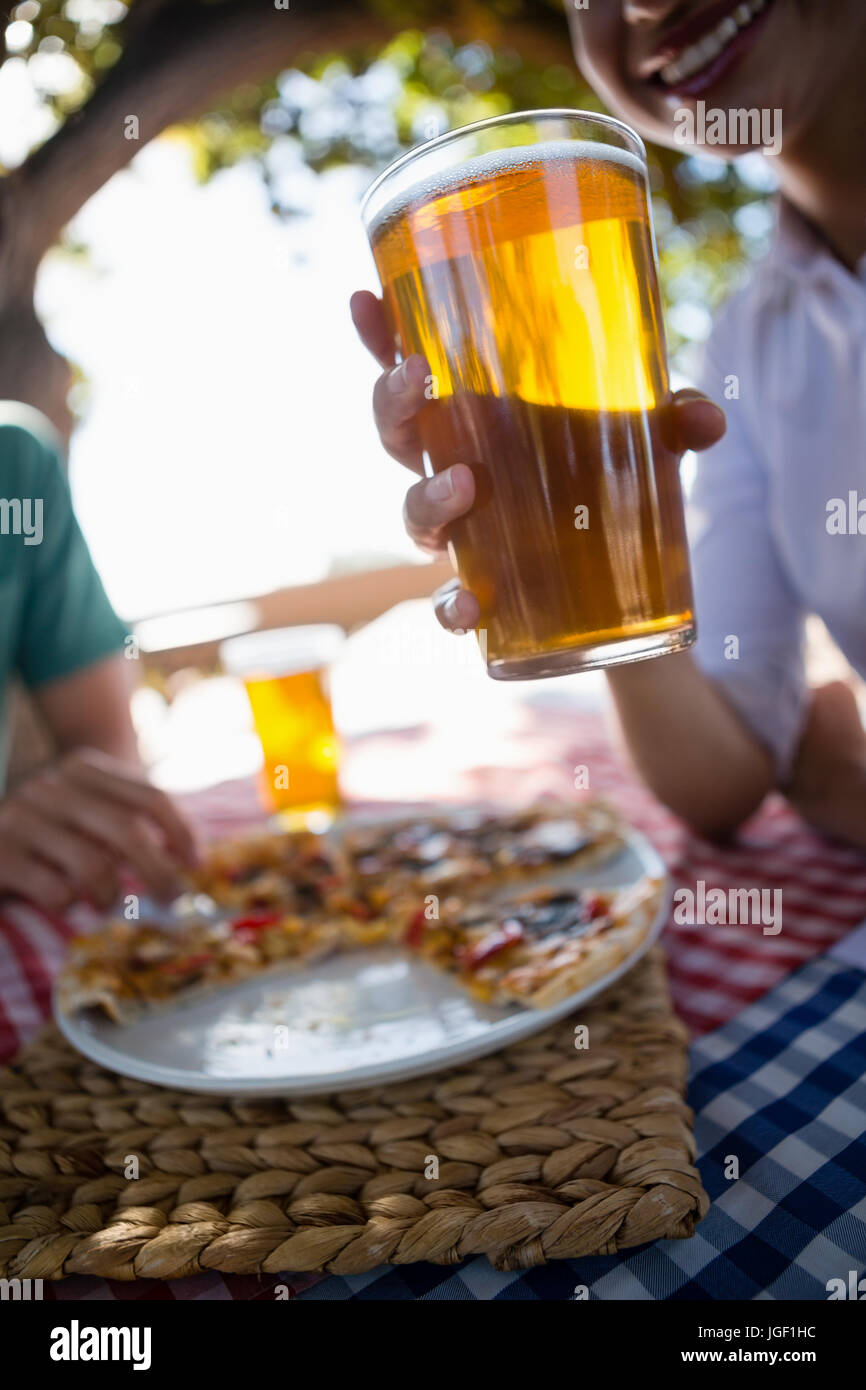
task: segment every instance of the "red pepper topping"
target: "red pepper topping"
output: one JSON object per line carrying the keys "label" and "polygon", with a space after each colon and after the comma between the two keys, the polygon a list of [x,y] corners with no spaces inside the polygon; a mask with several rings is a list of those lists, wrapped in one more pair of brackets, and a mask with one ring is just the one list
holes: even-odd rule
{"label": "red pepper topping", "polygon": [[279,912],[269,912],[246,915],[233,920],[230,925],[234,931],[255,931],[273,925],[281,920],[283,914]]}
{"label": "red pepper topping", "polygon": [[406,930],[404,937],[405,944],[412,947],[418,947],[422,941],[427,921],[426,908],[420,908],[412,917]]}
{"label": "red pepper topping", "polygon": [[606,899],[598,894],[590,894],[585,897],[583,904],[584,910],[589,919],[592,920],[607,915],[608,909],[608,904]]}
{"label": "red pepper topping", "polygon": [[483,938],[473,946],[461,952],[461,962],[467,969],[474,970],[516,942],[524,938],[524,929],[519,921],[512,919],[504,920],[500,927]]}

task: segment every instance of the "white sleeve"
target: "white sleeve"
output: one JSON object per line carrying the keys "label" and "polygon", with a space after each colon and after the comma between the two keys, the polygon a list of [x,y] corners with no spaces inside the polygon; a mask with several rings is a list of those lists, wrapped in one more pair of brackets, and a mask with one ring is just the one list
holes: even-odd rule
{"label": "white sleeve", "polygon": [[[697,473],[689,501],[688,516],[698,633],[695,653],[699,666],[711,677],[754,734],[773,755],[777,777],[784,785],[802,732],[807,703],[803,656],[804,612],[783,571],[769,521],[767,475],[748,418],[748,401],[724,399],[726,374],[739,370],[739,383],[754,381],[754,373],[745,374],[714,339],[705,359],[699,383],[705,393],[724,406],[728,423],[725,438],[698,457]],[[729,359],[723,370],[720,357]]]}

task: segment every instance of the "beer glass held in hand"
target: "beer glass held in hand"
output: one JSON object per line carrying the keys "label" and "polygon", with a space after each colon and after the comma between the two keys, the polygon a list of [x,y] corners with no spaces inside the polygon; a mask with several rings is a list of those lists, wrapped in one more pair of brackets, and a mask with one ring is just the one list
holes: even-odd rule
{"label": "beer glass held in hand", "polygon": [[661,420],[669,390],[643,144],[629,128],[611,119],[571,111],[543,111],[496,118],[440,137],[404,156],[381,174],[365,195],[363,214],[383,289],[385,311],[400,355],[421,352],[430,363],[429,401],[418,420],[429,469],[436,473],[459,461],[472,467],[476,485],[475,506],[452,528],[451,543],[462,584],[476,595],[482,612],[479,634],[490,674],[499,679],[534,678],[608,665],[685,648],[696,636],[677,458],[662,443]]}

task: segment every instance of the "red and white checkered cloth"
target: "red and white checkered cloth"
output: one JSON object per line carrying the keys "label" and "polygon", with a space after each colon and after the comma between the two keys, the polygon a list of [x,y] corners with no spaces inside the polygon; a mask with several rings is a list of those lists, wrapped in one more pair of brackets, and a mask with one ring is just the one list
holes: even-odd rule
{"label": "red and white checkered cloth", "polygon": [[[654,843],[666,861],[675,885],[693,890],[701,879],[707,888],[782,889],[782,931],[765,936],[760,925],[668,925],[664,935],[675,1007],[696,1035],[718,1027],[808,959],[826,949],[866,917],[866,856],[817,837],[794,816],[780,798],[771,798],[730,847],[711,844],[691,834],[634,780],[610,748],[600,716],[576,716],[560,707],[539,707],[528,713],[522,727],[510,737],[503,766],[447,769],[448,800],[480,800],[496,804],[525,803],[543,795],[572,796],[573,772],[577,764],[589,768],[592,791],[607,797]],[[10,1058],[50,1014],[50,985],[70,937],[94,919],[84,908],[62,918],[19,904],[7,905],[0,915],[0,1061]],[[387,778],[387,801],[369,799],[370,790],[380,790],[369,769],[406,767],[405,802],[418,804],[418,769],[435,758],[437,788],[442,785],[442,750],[424,729],[371,735],[357,741],[348,752],[345,781],[354,804],[394,806],[394,777]],[[45,1289],[56,1298],[267,1298],[278,1279],[208,1275],[167,1283],[148,1281],[125,1284],[76,1277]],[[262,820],[253,782],[228,783],[182,799],[207,838],[226,835]],[[317,1276],[291,1276],[291,1287],[297,1291],[315,1281]]]}

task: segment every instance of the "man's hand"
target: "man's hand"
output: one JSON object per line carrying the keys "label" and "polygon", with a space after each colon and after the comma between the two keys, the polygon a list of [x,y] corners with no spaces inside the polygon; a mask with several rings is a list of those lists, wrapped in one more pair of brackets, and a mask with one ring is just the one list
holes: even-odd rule
{"label": "man's hand", "polygon": [[180,892],[182,867],[195,861],[193,833],[165,793],[149,784],[143,773],[95,750],[77,749],[27,779],[0,802],[0,896],[17,895],[50,910],[61,910],[80,897],[105,910],[118,895],[121,869],[131,869],[153,895],[165,901]]}
{"label": "man's hand", "polygon": [[[373,402],[374,419],[384,448],[396,459],[418,475],[424,472],[417,416],[426,403],[425,389],[430,369],[424,358],[414,353],[396,367],[394,348],[388,333],[381,301],[368,291],[355,292],[349,304],[353,321],[362,341],[384,370],[374,385]],[[437,554],[445,550],[450,525],[473,506],[475,485],[472,470],[460,462],[409,487],[404,504],[404,524],[409,535],[423,549]],[[724,412],[707,398],[694,390],[683,390],[674,396],[663,425],[666,446],[677,453],[708,448],[723,436],[725,428]],[[476,596],[461,588],[456,578],[434,593],[434,607],[440,623],[451,631],[466,631],[480,622],[480,609]]]}

